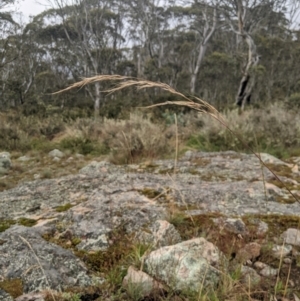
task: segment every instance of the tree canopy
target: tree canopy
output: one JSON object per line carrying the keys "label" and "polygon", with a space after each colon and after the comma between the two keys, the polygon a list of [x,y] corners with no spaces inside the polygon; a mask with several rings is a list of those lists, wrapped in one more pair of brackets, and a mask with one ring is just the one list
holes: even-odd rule
{"label": "tree canopy", "polygon": [[[0,79],[1,89],[0,108],[17,107],[33,101],[41,103],[58,105],[62,107],[76,105],[80,102],[93,106],[96,113],[101,112],[110,116],[116,116],[121,112],[119,104],[121,98],[131,106],[135,106],[137,101],[144,103],[152,103],[166,96],[158,91],[145,93],[142,100],[137,98],[136,93],[129,91],[125,94],[120,93],[114,97],[101,94],[110,84],[95,84],[87,87],[78,94],[52,96],[48,95],[82,78],[100,74],[117,74],[137,77],[164,82],[185,93],[197,95],[219,108],[233,107],[235,103],[243,107],[248,103],[259,106],[264,103],[276,100],[288,102],[300,93],[300,40],[300,31],[291,20],[292,13],[286,13],[291,7],[285,0],[193,0],[184,6],[173,0],[109,0],[55,0],[53,7],[32,18],[28,24],[17,26],[10,13],[6,9],[14,0],[5,0],[0,3]],[[294,11],[300,8],[293,6]]]}

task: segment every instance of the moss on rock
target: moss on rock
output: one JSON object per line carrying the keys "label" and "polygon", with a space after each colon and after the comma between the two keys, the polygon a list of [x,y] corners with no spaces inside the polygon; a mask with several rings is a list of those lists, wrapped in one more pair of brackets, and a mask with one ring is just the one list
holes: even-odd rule
{"label": "moss on rock", "polygon": [[2,281],[0,281],[0,288],[13,297],[14,299],[23,294],[23,284],[21,279],[17,278],[15,279],[6,279]]}

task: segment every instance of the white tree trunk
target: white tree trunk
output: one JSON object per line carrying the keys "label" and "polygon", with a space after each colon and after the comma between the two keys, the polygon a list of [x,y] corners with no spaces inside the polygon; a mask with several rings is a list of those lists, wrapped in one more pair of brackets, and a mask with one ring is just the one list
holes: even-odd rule
{"label": "white tree trunk", "polygon": [[259,55],[258,55],[256,50],[256,46],[252,38],[249,34],[244,34],[244,38],[247,43],[248,47],[248,61],[242,78],[239,85],[237,97],[236,95],[236,104],[243,110],[246,104],[251,102],[251,96],[255,83],[255,77],[252,71],[253,67],[257,66],[257,65],[259,61]]}
{"label": "white tree trunk", "polygon": [[192,72],[191,76],[190,85],[190,90],[191,94],[195,94],[196,80],[198,74],[205,55],[208,43],[212,37],[212,36],[216,29],[217,23],[217,10],[215,6],[213,13],[213,23],[210,29],[209,19],[208,21],[207,15],[207,11],[203,11],[203,19],[205,22],[203,33],[203,39],[199,47],[196,63],[192,68],[191,72]]}
{"label": "white tree trunk", "polygon": [[248,61],[238,88],[238,93],[236,97],[236,104],[243,110],[246,104],[246,103],[250,103],[252,91],[255,84],[255,77],[252,71],[254,67],[258,64],[259,60],[259,56],[257,53],[256,46],[249,32],[246,32],[244,26],[245,20],[247,13],[247,9],[244,5],[243,0],[237,0],[238,29],[238,31],[232,30],[239,36],[243,38],[246,42],[248,46]]}
{"label": "white tree trunk", "polygon": [[200,67],[202,62],[204,58],[207,47],[207,42],[205,45],[201,44],[200,46],[200,50],[198,56],[196,65],[191,76],[190,89],[191,94],[195,94],[196,79],[199,72]]}
{"label": "white tree trunk", "polygon": [[101,93],[100,88],[100,84],[99,82],[95,82],[94,87],[95,87],[95,91],[94,106],[94,116],[96,120],[99,117],[100,109]]}

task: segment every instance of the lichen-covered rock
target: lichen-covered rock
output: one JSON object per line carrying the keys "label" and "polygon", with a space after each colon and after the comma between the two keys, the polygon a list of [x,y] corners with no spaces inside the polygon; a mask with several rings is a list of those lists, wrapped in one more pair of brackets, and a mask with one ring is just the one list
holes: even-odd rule
{"label": "lichen-covered rock", "polygon": [[281,258],[285,257],[290,254],[292,250],[292,246],[287,244],[283,244],[285,245],[274,245],[272,248],[272,255],[276,258]]}
{"label": "lichen-covered rock", "polygon": [[56,158],[62,158],[64,155],[64,153],[57,149],[55,149],[51,151],[47,154],[51,157]]}
{"label": "lichen-covered rock", "polygon": [[214,218],[213,220],[215,224],[219,226],[222,230],[225,229],[229,232],[232,233],[237,234],[246,235],[248,231],[247,230],[245,223],[239,218],[228,218],[220,217],[218,218]]}
{"label": "lichen-covered rock", "polygon": [[277,275],[279,272],[279,270],[271,267],[269,266],[264,267],[262,270],[259,271],[260,275],[261,275],[265,277],[273,277],[277,276]]}
{"label": "lichen-covered rock", "polygon": [[261,159],[264,163],[269,163],[279,165],[283,165],[288,166],[290,165],[281,160],[277,158],[272,155],[265,153],[260,153],[259,155]]}
{"label": "lichen-covered rock", "polygon": [[241,281],[244,283],[249,287],[250,284],[250,287],[257,285],[261,280],[261,276],[252,268],[247,266],[241,266]]}
{"label": "lichen-covered rock", "polygon": [[[36,292],[38,293],[34,293],[24,294],[15,299],[15,301],[45,301],[47,296],[46,292]],[[47,293],[50,294],[50,293],[51,292]]]}
{"label": "lichen-covered rock", "polygon": [[22,162],[26,162],[31,160],[31,158],[25,155],[26,156],[22,156],[17,159],[18,161]]}
{"label": "lichen-covered rock", "polygon": [[[29,257],[30,249],[20,238],[20,233],[34,246],[42,263],[50,278],[53,287],[66,284],[82,283],[80,274],[86,276],[84,268],[78,272],[77,265],[81,265],[70,252],[43,240],[39,234],[52,233],[54,237],[85,251],[92,252],[105,249],[114,242],[111,235],[115,230],[120,229],[131,236],[144,230],[149,233],[150,243],[158,247],[171,248],[166,246],[181,241],[176,230],[165,221],[170,206],[180,208],[182,214],[192,217],[208,213],[214,216],[224,215],[220,229],[224,226],[233,235],[240,234],[248,240],[247,233],[254,231],[252,228],[246,229],[244,222],[249,226],[244,216],[277,214],[281,216],[294,216],[300,214],[299,202],[293,202],[288,193],[267,169],[262,167],[257,158],[253,155],[225,152],[216,153],[190,152],[176,162],[176,180],[170,176],[174,170],[174,160],[157,160],[149,164],[119,166],[106,162],[93,162],[81,169],[79,173],[55,179],[37,180],[30,182],[23,182],[18,186],[10,190],[0,192],[0,208],[1,234],[0,249],[5,256],[0,255],[0,276],[20,275],[24,276],[27,291],[36,290],[46,285],[43,276],[38,268],[29,268],[38,266],[35,256]],[[190,248],[182,248],[182,252],[175,248],[170,254],[175,258],[179,258],[186,251],[189,261],[198,265],[191,265],[191,273],[197,268],[201,273],[208,259],[203,256],[198,257],[199,244],[194,242]],[[279,177],[297,191],[299,181],[291,166],[268,156],[262,156],[265,161],[277,167],[285,176]],[[65,254],[73,259],[74,265],[65,268],[67,260],[51,269],[46,261],[57,264],[53,254]],[[12,226],[6,230],[6,225],[10,225],[24,217],[38,222],[26,232],[23,227]],[[219,276],[216,260],[213,264],[209,264],[210,277],[208,283],[213,283]],[[184,261],[183,265],[176,265],[183,275],[194,276],[185,270],[189,263]],[[259,237],[264,236],[268,230],[266,222],[258,221],[262,226],[261,233],[254,234]],[[29,259],[26,264],[22,261],[19,270],[15,258],[25,258]],[[157,269],[164,273],[163,265],[157,263]],[[178,280],[178,287],[185,286]],[[32,281],[30,277],[37,277],[37,281]],[[45,253],[41,252],[41,247],[45,248]],[[174,271],[173,276],[180,278]],[[168,263],[167,254],[164,262]],[[295,242],[295,237],[290,238]]]}
{"label": "lichen-covered rock", "polygon": [[196,238],[171,246],[166,246],[152,252],[145,257],[145,271],[156,279],[163,281],[176,290],[183,290],[187,289],[195,291],[198,291],[202,285],[207,288],[216,286],[219,280],[220,275],[219,270],[221,262],[225,260],[216,246],[202,238]]}
{"label": "lichen-covered rock", "polygon": [[57,290],[70,286],[84,286],[91,285],[92,281],[87,274],[87,270],[83,263],[71,252],[44,240],[34,228],[28,228],[21,226],[14,226],[0,234],[1,245],[0,246],[0,274],[6,279],[21,279],[23,284],[24,293],[41,290],[49,288]]}
{"label": "lichen-covered rock", "polygon": [[12,296],[11,296],[6,292],[0,288],[0,301],[12,301],[14,300]]}
{"label": "lichen-covered rock", "polygon": [[173,225],[168,222],[164,220],[157,220],[149,227],[148,231],[141,231],[137,237],[138,240],[143,243],[151,245],[152,248],[160,248],[160,247],[172,245],[181,242],[181,238],[178,232]]}
{"label": "lichen-covered rock", "polygon": [[0,176],[8,172],[11,167],[11,165],[10,154],[7,152],[1,152],[0,155]]}
{"label": "lichen-covered rock", "polygon": [[299,229],[289,228],[282,234],[282,238],[284,239],[286,244],[288,244],[296,246],[300,246],[300,231]]}
{"label": "lichen-covered rock", "polygon": [[123,281],[122,286],[130,292],[134,291],[138,296],[139,297],[146,297],[150,295],[151,294],[158,293],[164,289],[163,285],[147,274],[142,271],[138,270],[137,271],[134,267],[130,266],[128,269],[127,274],[124,278]]}

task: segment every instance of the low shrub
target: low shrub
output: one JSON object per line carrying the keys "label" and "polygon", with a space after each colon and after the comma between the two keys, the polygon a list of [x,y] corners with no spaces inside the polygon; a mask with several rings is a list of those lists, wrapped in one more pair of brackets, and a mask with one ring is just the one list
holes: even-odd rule
{"label": "low shrub", "polygon": [[274,104],[264,110],[250,109],[240,114],[237,110],[224,113],[226,123],[233,132],[232,134],[227,130],[217,121],[206,115],[198,116],[202,122],[201,126],[198,130],[194,129],[187,142],[187,146],[204,151],[217,151],[232,150],[245,152],[249,152],[248,146],[252,149],[259,152],[267,152],[281,158],[287,157],[300,154],[300,120],[297,118],[298,112],[294,111],[288,111],[282,106]]}

